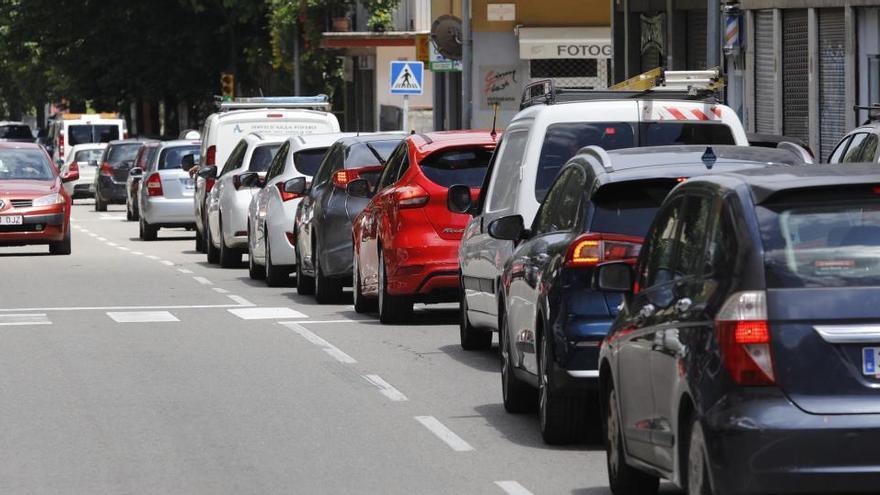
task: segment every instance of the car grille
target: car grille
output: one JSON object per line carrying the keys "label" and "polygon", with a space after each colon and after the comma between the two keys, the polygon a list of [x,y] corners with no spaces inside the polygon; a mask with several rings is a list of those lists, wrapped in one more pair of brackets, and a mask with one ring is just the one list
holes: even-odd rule
{"label": "car grille", "polygon": [[32,206],[33,202],[33,200],[29,199],[14,199],[10,201],[13,207],[16,208],[27,208]]}

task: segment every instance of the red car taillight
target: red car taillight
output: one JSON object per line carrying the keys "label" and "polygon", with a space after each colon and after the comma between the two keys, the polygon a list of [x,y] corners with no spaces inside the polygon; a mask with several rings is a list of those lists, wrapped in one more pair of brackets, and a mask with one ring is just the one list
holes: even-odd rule
{"label": "red car taillight", "polygon": [[733,294],[723,305],[715,320],[715,329],[724,365],[737,385],[756,386],[775,385],[775,377],[771,350],[769,326],[767,320],[766,293],[759,291],[747,291]]}
{"label": "red car taillight", "polygon": [[275,185],[279,192],[281,200],[285,202],[294,199],[301,197],[301,196],[297,194],[284,191],[284,182],[277,182]]}
{"label": "red car taillight", "polygon": [[215,183],[215,179],[211,178],[207,178],[209,179],[206,179],[205,186],[206,192],[210,192],[212,189]]}
{"label": "red car taillight", "polygon": [[62,132],[60,135],[59,133],[58,145],[59,157],[63,158],[64,156],[64,152],[65,140],[64,135]]}
{"label": "red car taillight", "polygon": [[566,267],[592,267],[604,262],[625,260],[634,262],[638,256],[642,245],[642,238],[613,234],[588,233],[580,236],[569,246],[566,256]]}
{"label": "red car taillight", "polygon": [[160,174],[154,173],[147,178],[146,186],[148,195],[152,197],[157,196],[163,196],[163,191]]}
{"label": "red car taillight", "polygon": [[340,170],[334,173],[333,178],[333,182],[335,186],[340,188],[345,189],[348,183],[360,178],[363,174],[371,172],[381,172],[382,168],[381,166],[372,166],[368,167],[364,167]]}
{"label": "red car taillight", "polygon": [[113,169],[110,163],[108,162],[103,162],[100,168],[100,174],[105,176],[112,177],[113,173]]}
{"label": "red car taillight", "polygon": [[75,172],[79,173],[79,167],[78,162],[74,161],[72,162],[71,162],[68,168],[68,172],[70,173]]}
{"label": "red car taillight", "polygon": [[414,183],[413,185],[403,186],[397,189],[394,193],[394,199],[399,208],[416,208],[421,207],[428,203],[430,197],[426,191],[420,186]]}
{"label": "red car taillight", "polygon": [[214,166],[216,159],[216,146],[211,145],[207,148],[205,160],[205,166]]}

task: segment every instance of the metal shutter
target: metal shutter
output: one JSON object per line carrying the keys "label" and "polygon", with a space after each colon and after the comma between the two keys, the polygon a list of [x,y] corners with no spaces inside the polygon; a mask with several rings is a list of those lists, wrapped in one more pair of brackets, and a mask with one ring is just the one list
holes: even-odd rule
{"label": "metal shutter", "polygon": [[774,26],[772,10],[760,10],[755,13],[755,72],[754,76],[755,102],[754,101],[756,132],[761,133],[775,133],[774,118],[775,83],[774,44]]}
{"label": "metal shutter", "polygon": [[808,24],[807,14],[807,9],[784,10],[782,23],[783,33],[783,135],[799,138],[805,142],[809,142],[809,116],[808,112],[809,96]]}
{"label": "metal shutter", "polygon": [[687,43],[686,51],[687,59],[687,70],[706,69],[707,37],[707,15],[705,10],[691,10],[687,12],[687,29],[686,33]]}
{"label": "metal shutter", "polygon": [[819,39],[819,88],[820,154],[823,162],[825,162],[837,143],[846,132],[845,123],[845,32],[844,9],[820,9],[818,13]]}

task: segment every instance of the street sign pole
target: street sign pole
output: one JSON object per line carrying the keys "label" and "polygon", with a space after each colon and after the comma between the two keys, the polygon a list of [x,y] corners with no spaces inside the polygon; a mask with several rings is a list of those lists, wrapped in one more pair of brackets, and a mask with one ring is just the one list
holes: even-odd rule
{"label": "street sign pole", "polygon": [[408,132],[409,126],[409,95],[404,95],[403,100],[404,98],[403,105],[403,122],[402,127],[404,132]]}

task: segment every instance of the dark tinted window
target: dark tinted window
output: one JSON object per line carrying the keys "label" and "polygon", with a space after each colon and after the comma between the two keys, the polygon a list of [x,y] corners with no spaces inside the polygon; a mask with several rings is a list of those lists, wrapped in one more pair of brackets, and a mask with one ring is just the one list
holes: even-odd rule
{"label": "dark tinted window", "polygon": [[327,152],[328,148],[316,148],[312,149],[306,149],[295,153],[293,159],[296,170],[302,174],[309,176],[314,176],[316,173],[324,157]]}
{"label": "dark tinted window", "polygon": [[283,143],[273,158],[266,175],[266,182],[281,174],[285,167],[286,158],[290,148],[290,142],[288,141]]}
{"label": "dark tinted window", "polygon": [[169,169],[180,169],[181,167],[183,157],[187,155],[194,155],[194,163],[198,163],[200,156],[200,150],[199,146],[183,146],[181,147],[165,148],[162,152],[159,159],[159,165],[158,169],[162,170]]}
{"label": "dark tinted window", "polygon": [[427,178],[436,184],[446,187],[461,184],[476,188],[481,186],[492,154],[492,149],[475,148],[473,149],[462,149],[443,151],[431,154],[419,163],[420,169]]}
{"label": "dark tinted window", "polygon": [[345,154],[344,167],[347,169],[381,165],[388,160],[388,158],[400,142],[400,139],[375,141],[363,143],[355,143],[347,148]]}
{"label": "dark tinted window", "polygon": [[393,152],[387,161],[378,184],[378,189],[382,189],[394,183],[399,176],[401,170],[408,166],[409,155],[407,142],[399,143],[397,148]]}
{"label": "dark tinted window", "polygon": [[[718,274],[720,275],[729,274],[733,267],[737,250],[736,239],[730,215],[726,207],[719,210],[715,216],[716,218],[712,231],[709,235],[706,250],[706,261],[704,267],[705,274]],[[722,203],[717,203],[719,207]]]}
{"label": "dark tinted window", "polygon": [[52,180],[55,176],[53,167],[46,156],[42,151],[29,149],[23,150],[0,149],[0,180],[11,180],[15,179],[32,180]]}
{"label": "dark tinted window", "polygon": [[562,173],[558,179],[549,190],[545,200],[538,212],[533,225],[534,233],[546,233],[573,229],[581,210],[580,205],[584,194],[585,180],[583,172],[577,167],[571,167]]}
{"label": "dark tinted window", "polygon": [[683,276],[702,274],[701,263],[704,252],[705,241],[711,218],[711,210],[713,203],[711,198],[700,196],[690,196],[687,200],[682,217],[682,225],[676,243],[676,256],[675,269],[677,273]]}
{"label": "dark tinted window", "polygon": [[238,168],[242,165],[247,147],[247,140],[242,139],[232,151],[227,159],[218,176],[221,176],[233,170]]}
{"label": "dark tinted window", "polygon": [[844,163],[853,162],[859,162],[863,143],[869,134],[865,133],[859,133],[854,135],[850,144],[842,160]]}
{"label": "dark tinted window", "polygon": [[76,152],[74,159],[77,162],[81,162],[100,161],[103,153],[103,149],[92,149],[90,150],[80,150]]}
{"label": "dark tinted window", "polygon": [[640,124],[640,146],[647,146],[677,145],[724,144],[735,145],[736,143],[732,133],[730,127],[724,124],[719,124],[683,122],[653,122]]}
{"label": "dark tinted window", "polygon": [[338,142],[330,147],[329,151],[325,155],[314,177],[313,186],[318,186],[329,181],[332,174],[336,169],[340,168],[343,160],[344,150],[344,146]]}
{"label": "dark tinted window", "polygon": [[842,159],[843,155],[846,150],[848,145],[852,138],[851,136],[847,136],[842,140],[834,150],[831,155],[829,159],[829,163],[839,163]]}
{"label": "dark tinted window", "polygon": [[6,125],[0,126],[0,139],[22,139],[33,140],[34,138],[30,128],[26,125],[16,124],[18,125]]}
{"label": "dark tinted window", "polygon": [[281,143],[259,146],[255,148],[251,156],[250,162],[247,169],[252,172],[264,172],[268,170],[273,158],[280,147]]}
{"label": "dark tinted window", "polygon": [[669,180],[639,182],[625,182],[613,183],[602,187],[594,196],[592,202],[593,214],[589,231],[594,232],[627,235],[641,237],[645,236],[664,198],[677,182]]}
{"label": "dark tinted window", "polygon": [[646,255],[640,272],[639,283],[641,288],[646,289],[656,285],[667,283],[674,279],[674,260],[676,237],[680,223],[680,218],[682,201],[679,197],[665,209],[649,234],[649,238],[643,251]]}
{"label": "dark tinted window", "polygon": [[69,146],[86,143],[104,143],[119,139],[119,127],[116,125],[72,125],[67,128],[66,144]]}
{"label": "dark tinted window", "polygon": [[106,161],[115,166],[127,161],[133,161],[142,145],[142,143],[133,143],[131,144],[114,145],[109,147],[107,151],[107,159]]}
{"label": "dark tinted window", "polygon": [[536,199],[541,203],[549,188],[566,162],[571,158],[583,147],[590,145],[597,145],[607,150],[635,147],[634,131],[629,123],[611,122],[613,123],[563,123],[550,125],[547,129],[539,158],[535,189]]}

